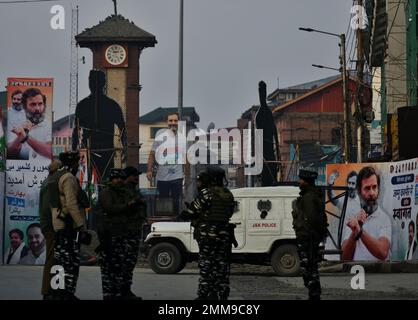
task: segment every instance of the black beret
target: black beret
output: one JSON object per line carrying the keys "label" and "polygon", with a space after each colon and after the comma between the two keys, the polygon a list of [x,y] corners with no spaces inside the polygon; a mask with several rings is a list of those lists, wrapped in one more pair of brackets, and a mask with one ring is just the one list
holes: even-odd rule
{"label": "black beret", "polygon": [[69,151],[71,152],[64,152],[59,154],[59,159],[64,165],[68,164],[72,164],[79,161],[80,159],[80,157],[79,152],[75,152]]}

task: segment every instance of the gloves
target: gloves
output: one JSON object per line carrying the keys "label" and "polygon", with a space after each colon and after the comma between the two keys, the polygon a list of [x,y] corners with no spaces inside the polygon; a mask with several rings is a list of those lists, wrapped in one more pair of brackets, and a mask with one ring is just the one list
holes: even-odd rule
{"label": "gloves", "polygon": [[191,219],[189,218],[191,218],[189,213],[185,210],[182,210],[179,215],[178,218],[186,221]]}
{"label": "gloves", "polygon": [[77,242],[84,245],[90,245],[92,239],[92,235],[87,231],[83,229],[85,228],[82,226],[75,229],[76,233],[76,242]]}

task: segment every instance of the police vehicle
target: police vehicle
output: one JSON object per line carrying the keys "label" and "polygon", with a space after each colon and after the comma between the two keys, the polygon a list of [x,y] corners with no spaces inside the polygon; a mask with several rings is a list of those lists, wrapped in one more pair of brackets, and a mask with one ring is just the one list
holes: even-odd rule
{"label": "police vehicle", "polygon": [[[292,225],[292,201],[299,196],[299,188],[295,186],[278,186],[274,187],[240,188],[231,190],[236,202],[235,211],[230,221],[236,225],[235,234],[238,246],[232,249],[232,262],[239,263],[266,265],[270,264],[279,276],[296,276],[299,272],[299,261],[295,239],[296,237]],[[193,238],[193,228],[189,222],[181,222],[172,221],[168,222],[157,222],[153,223],[144,243],[146,255],[153,271],[162,274],[171,274],[179,272],[184,268],[187,262],[196,261],[198,256],[198,244]]]}

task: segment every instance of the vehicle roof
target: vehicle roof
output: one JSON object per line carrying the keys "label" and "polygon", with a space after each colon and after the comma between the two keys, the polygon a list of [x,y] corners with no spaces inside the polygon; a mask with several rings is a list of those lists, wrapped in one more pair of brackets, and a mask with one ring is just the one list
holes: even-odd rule
{"label": "vehicle roof", "polygon": [[298,187],[294,186],[276,186],[274,187],[260,187],[242,188],[232,189],[231,191],[235,197],[289,197],[287,196],[293,197],[298,196],[300,191]]}

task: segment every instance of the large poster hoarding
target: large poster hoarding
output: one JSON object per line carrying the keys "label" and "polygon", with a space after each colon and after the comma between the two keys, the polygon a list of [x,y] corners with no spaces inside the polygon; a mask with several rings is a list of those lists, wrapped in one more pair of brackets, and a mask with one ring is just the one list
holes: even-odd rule
{"label": "large poster hoarding", "polygon": [[4,264],[43,264],[45,260],[45,241],[39,225],[39,189],[48,174],[48,166],[52,157],[52,114],[53,92],[53,79],[47,78],[8,78],[7,97],[8,95],[7,142],[5,212],[5,241]]}
{"label": "large poster hoarding", "polygon": [[[342,223],[341,245],[342,256],[329,256],[328,259],[335,259],[359,261],[395,261],[418,260],[418,236],[417,229],[418,219],[417,215],[418,209],[418,159],[412,159],[398,162],[384,163],[350,164],[335,164],[327,165],[327,184],[337,186],[345,186],[349,187],[345,217]],[[344,197],[330,201],[327,205],[327,210],[337,216],[341,215]],[[332,215],[328,215],[329,229],[333,238],[338,240],[338,227],[340,220]],[[331,240],[326,242],[326,249],[336,249]],[[327,199],[337,196],[338,192],[328,191]]]}

